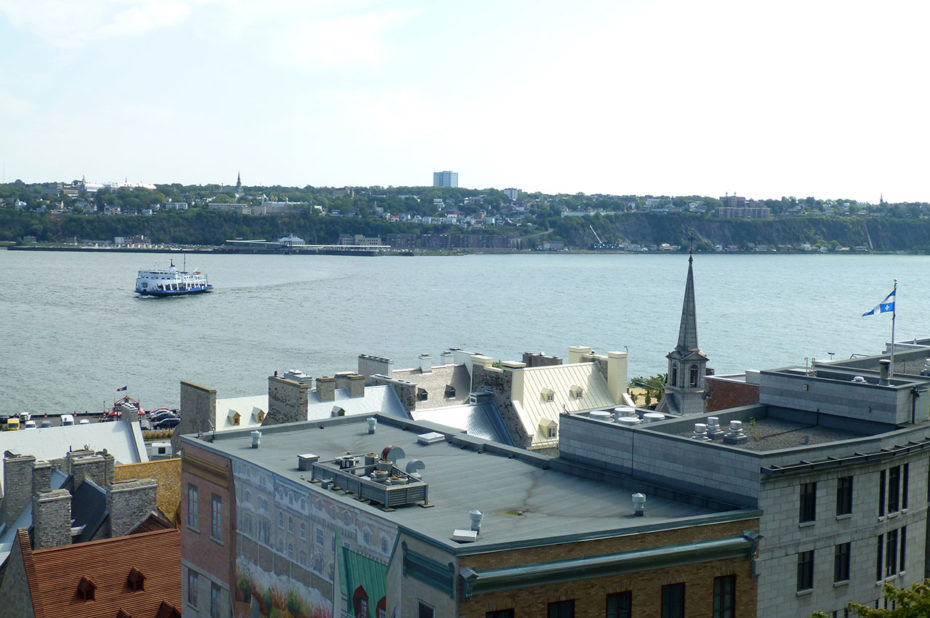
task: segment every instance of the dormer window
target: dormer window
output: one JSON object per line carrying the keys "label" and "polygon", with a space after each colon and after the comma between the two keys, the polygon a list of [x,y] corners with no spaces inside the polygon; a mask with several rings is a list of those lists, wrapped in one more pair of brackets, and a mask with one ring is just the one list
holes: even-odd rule
{"label": "dormer window", "polygon": [[417,401],[428,401],[428,391],[422,388],[417,388],[416,397]]}
{"label": "dormer window", "polygon": [[236,426],[240,425],[241,417],[240,413],[235,410],[229,410],[228,417],[229,422],[233,425]]}
{"label": "dormer window", "polygon": [[130,589],[134,591],[139,591],[144,590],[144,584],[145,576],[140,571],[133,567],[130,571],[127,578],[127,583]]}
{"label": "dormer window", "polygon": [[84,575],[81,579],[77,587],[77,595],[85,601],[91,601],[95,599],[95,593],[96,585],[88,578]]}
{"label": "dormer window", "polygon": [[573,385],[569,391],[571,397],[575,399],[579,399],[583,397],[584,391],[582,387],[577,385]]}
{"label": "dormer window", "polygon": [[456,395],[456,390],[454,386],[450,385],[446,385],[445,390],[445,398],[454,398]]}
{"label": "dormer window", "polygon": [[549,388],[544,388],[541,392],[541,398],[542,402],[552,402],[554,399],[554,391]]}
{"label": "dormer window", "polygon": [[547,439],[553,439],[557,438],[558,432],[558,424],[554,420],[550,419],[543,419],[539,424],[539,429]]}

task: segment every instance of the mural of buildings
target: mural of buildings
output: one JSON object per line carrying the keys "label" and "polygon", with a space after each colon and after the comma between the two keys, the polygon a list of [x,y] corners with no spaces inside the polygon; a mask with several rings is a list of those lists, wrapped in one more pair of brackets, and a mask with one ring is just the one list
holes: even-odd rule
{"label": "mural of buildings", "polygon": [[217,433],[213,436],[182,436],[182,490],[189,499],[183,517],[183,615],[271,616],[276,615],[379,617],[394,616],[478,616],[520,608],[520,615],[545,615],[550,608],[572,608],[579,616],[603,612],[605,605],[621,608],[630,603],[656,614],[665,605],[709,616],[715,603],[733,607],[755,607],[757,590],[751,567],[757,539],[758,511],[717,502],[649,492],[641,509],[631,496],[650,486],[624,483],[612,474],[591,474],[588,468],[484,440],[434,424],[383,416],[347,417]]}

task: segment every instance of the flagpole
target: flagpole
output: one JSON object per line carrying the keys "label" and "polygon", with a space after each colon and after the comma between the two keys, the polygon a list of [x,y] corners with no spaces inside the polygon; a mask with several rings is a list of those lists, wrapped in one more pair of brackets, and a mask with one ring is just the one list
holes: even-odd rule
{"label": "flagpole", "polygon": [[895,278],[893,289],[893,293],[895,301],[892,305],[892,321],[891,344],[891,359],[889,373],[889,382],[893,377],[894,373],[895,333],[896,304],[897,300],[896,294],[897,281]]}

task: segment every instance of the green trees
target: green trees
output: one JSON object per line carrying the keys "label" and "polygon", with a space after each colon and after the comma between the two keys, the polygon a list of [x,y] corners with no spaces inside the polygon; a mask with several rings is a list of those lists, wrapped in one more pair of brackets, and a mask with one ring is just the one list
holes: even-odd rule
{"label": "green trees", "polygon": [[[914,584],[908,588],[898,588],[886,582],[883,586],[883,594],[894,609],[877,609],[854,602],[848,604],[849,609],[854,610],[860,618],[925,618],[930,616],[930,580],[926,580]],[[825,612],[817,611],[812,614],[812,618],[829,618]]]}

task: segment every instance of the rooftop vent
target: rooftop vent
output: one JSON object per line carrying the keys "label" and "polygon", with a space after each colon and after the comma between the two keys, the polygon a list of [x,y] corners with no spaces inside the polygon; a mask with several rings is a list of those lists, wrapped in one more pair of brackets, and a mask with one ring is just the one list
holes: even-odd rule
{"label": "rooftop vent", "polygon": [[419,434],[417,438],[418,443],[425,445],[445,441],[445,435],[441,433],[437,432],[427,432],[429,433]]}
{"label": "rooftop vent", "polygon": [[748,441],[748,437],[742,427],[741,421],[735,420],[731,420],[729,424],[729,428],[723,439],[724,443],[733,445],[746,443]]}
{"label": "rooftop vent", "polygon": [[695,440],[704,441],[710,441],[707,432],[707,425],[703,423],[695,423],[691,439]]}
{"label": "rooftop vent", "polygon": [[589,413],[589,417],[599,420],[606,421],[610,420],[611,414],[606,411],[596,410]]}
{"label": "rooftop vent", "polygon": [[477,539],[478,533],[472,530],[454,529],[451,539],[455,541],[460,543],[464,543],[475,542]]}
{"label": "rooftop vent", "polygon": [[648,423],[656,422],[665,420],[665,415],[660,412],[650,412],[643,415],[644,421]]}
{"label": "rooftop vent", "polygon": [[719,423],[719,418],[715,416],[707,417],[706,431],[707,429],[707,435],[711,440],[719,438],[723,436],[724,432]]}
{"label": "rooftop vent", "polygon": [[420,471],[425,469],[425,464],[421,460],[417,459],[412,459],[407,462],[405,468],[405,472],[409,474],[413,477],[418,479],[421,478]]}
{"label": "rooftop vent", "polygon": [[319,456],[311,453],[305,454],[298,454],[298,469],[302,471],[312,470],[312,464],[319,460]]}
{"label": "rooftop vent", "polygon": [[857,383],[867,383],[866,379],[862,376],[854,376],[851,381]]}
{"label": "rooftop vent", "polygon": [[624,416],[616,419],[616,423],[623,426],[631,426],[639,424],[642,422],[637,416]]}
{"label": "rooftop vent", "polygon": [[296,369],[292,369],[284,373],[284,378],[295,381],[300,382],[312,382],[312,377],[304,373],[300,370]]}
{"label": "rooftop vent", "polygon": [[618,419],[624,417],[633,416],[637,415],[636,414],[635,408],[631,406],[618,406],[613,409],[613,413],[614,417]]}
{"label": "rooftop vent", "polygon": [[259,448],[261,440],[261,430],[252,430],[251,433],[251,448]]}
{"label": "rooftop vent", "polygon": [[366,419],[368,428],[368,434],[375,434],[377,426],[377,418],[373,417],[369,417]]}
{"label": "rooftop vent", "polygon": [[643,516],[645,509],[646,498],[645,494],[641,493],[632,493],[632,499],[634,511],[634,516]]}
{"label": "rooftop vent", "polygon": [[481,526],[483,519],[483,513],[479,510],[475,509],[470,512],[469,515],[471,523],[471,529],[477,533],[475,534],[480,533]]}

